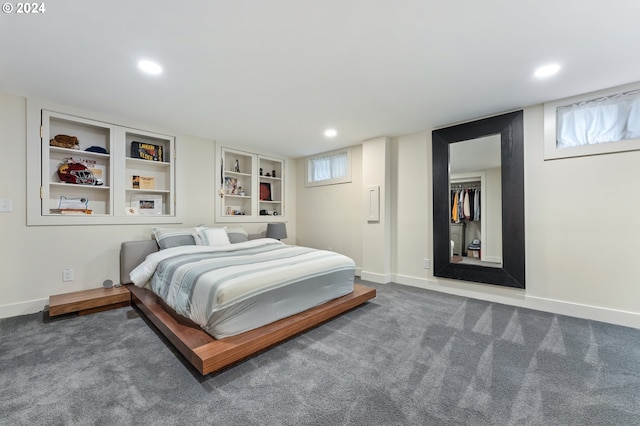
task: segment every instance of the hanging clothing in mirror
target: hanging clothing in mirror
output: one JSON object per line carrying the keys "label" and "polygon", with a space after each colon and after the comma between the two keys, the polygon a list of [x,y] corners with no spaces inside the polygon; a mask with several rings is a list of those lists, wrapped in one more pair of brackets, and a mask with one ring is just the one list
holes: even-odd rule
{"label": "hanging clothing in mirror", "polygon": [[476,186],[472,186],[468,187],[451,189],[451,223],[459,223],[463,220],[472,221],[479,221],[481,218],[481,204],[480,200],[481,196],[481,190]]}

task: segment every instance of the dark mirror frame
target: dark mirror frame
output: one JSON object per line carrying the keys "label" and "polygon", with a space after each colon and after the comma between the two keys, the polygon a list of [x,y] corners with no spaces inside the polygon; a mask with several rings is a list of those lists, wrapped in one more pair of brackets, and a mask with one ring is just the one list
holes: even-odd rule
{"label": "dark mirror frame", "polygon": [[[434,276],[525,289],[524,192],[524,145],[523,110],[499,115],[432,131],[433,195],[433,224]],[[494,134],[501,134],[501,177],[502,199],[502,268],[487,267],[450,262],[450,225],[449,144],[487,136]]]}

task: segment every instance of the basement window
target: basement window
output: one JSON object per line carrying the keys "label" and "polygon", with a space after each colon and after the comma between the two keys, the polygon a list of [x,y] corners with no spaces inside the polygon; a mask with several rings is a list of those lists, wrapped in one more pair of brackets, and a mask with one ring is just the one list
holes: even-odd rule
{"label": "basement window", "polygon": [[575,97],[545,104],[545,160],[560,158],[602,154],[640,149],[640,84],[633,85]]}
{"label": "basement window", "polygon": [[338,150],[320,154],[306,158],[306,187],[317,186],[351,182],[351,148]]}

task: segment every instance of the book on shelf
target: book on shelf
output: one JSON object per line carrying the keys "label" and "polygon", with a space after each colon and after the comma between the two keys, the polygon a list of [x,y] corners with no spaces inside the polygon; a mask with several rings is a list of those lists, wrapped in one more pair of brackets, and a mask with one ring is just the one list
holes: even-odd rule
{"label": "book on shelf", "polygon": [[50,209],[50,213],[53,214],[72,215],[76,215],[91,214],[94,212],[90,209],[72,208],[59,208],[55,209]]}
{"label": "book on shelf", "polygon": [[159,145],[152,144],[140,142],[132,141],[131,144],[131,158],[142,159],[153,161],[163,162],[164,160],[163,146]]}

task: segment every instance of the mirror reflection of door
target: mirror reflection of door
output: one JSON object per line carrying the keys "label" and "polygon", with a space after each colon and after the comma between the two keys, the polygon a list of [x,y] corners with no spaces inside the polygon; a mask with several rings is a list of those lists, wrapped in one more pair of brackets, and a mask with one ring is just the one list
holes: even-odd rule
{"label": "mirror reflection of door", "polygon": [[502,267],[502,206],[501,177],[501,142],[500,134],[449,144],[449,158],[450,212],[451,262],[455,263],[472,264],[490,267]]}

